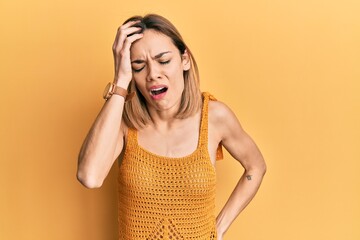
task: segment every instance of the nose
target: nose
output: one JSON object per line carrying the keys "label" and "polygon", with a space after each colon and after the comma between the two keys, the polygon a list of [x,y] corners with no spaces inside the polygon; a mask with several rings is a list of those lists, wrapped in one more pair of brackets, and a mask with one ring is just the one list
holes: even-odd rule
{"label": "nose", "polygon": [[159,67],[155,64],[157,63],[149,63],[148,66],[147,81],[153,81],[158,79],[161,78],[161,75]]}

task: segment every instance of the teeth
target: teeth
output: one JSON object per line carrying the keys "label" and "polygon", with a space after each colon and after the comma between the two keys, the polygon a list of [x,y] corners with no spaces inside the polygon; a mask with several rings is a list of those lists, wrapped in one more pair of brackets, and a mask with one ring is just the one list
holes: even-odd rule
{"label": "teeth", "polygon": [[159,87],[161,88],[151,89],[150,92],[151,95],[156,95],[166,91],[168,89],[165,87]]}
{"label": "teeth", "polygon": [[159,88],[150,90],[153,91],[158,91],[164,88],[165,87],[161,87]]}

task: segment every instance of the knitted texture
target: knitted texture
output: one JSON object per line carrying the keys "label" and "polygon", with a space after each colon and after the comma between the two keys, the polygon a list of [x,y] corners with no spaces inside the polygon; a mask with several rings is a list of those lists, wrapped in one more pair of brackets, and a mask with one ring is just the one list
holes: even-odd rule
{"label": "knitted texture", "polygon": [[188,239],[207,240],[211,239],[216,240],[215,203],[215,196],[216,174],[208,153],[208,101],[213,99],[210,94],[204,92],[200,131],[197,149],[188,156],[175,158],[160,156],[150,152],[138,145],[137,131],[133,129],[128,130],[127,142],[124,157],[120,166],[118,178],[119,240],[135,240],[139,239],[154,240],[168,240]]}

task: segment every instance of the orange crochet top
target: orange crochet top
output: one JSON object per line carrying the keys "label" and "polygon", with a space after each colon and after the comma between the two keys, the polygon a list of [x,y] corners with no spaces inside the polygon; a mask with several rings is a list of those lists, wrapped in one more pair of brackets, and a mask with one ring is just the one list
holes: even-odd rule
{"label": "orange crochet top", "polygon": [[[160,156],[150,152],[138,145],[137,136],[137,130],[129,129],[124,157],[119,168],[118,183],[118,200],[119,240],[152,240],[159,239],[163,240],[192,239],[202,240],[217,239],[215,224],[215,196],[216,174],[208,153],[208,99],[214,100],[209,93],[204,93],[200,131],[197,149],[191,154],[185,157],[175,158]],[[218,158],[222,153],[218,151]],[[222,150],[220,144],[218,150]]]}

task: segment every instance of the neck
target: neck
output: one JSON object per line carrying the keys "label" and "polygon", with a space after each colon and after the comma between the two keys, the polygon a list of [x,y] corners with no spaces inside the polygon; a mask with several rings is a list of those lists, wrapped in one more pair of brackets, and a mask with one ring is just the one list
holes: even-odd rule
{"label": "neck", "polygon": [[164,107],[168,104],[153,106],[150,104],[147,105],[150,117],[155,128],[162,126],[161,128],[165,127],[170,128],[177,124],[179,122],[181,122],[181,119],[176,118],[176,116],[179,110],[180,106],[180,101],[177,102],[177,103],[170,107]]}
{"label": "neck", "polygon": [[190,126],[199,124],[198,121],[200,120],[201,116],[201,112],[198,112],[192,116],[185,119],[177,118],[174,117],[174,115],[167,116],[166,114],[153,115],[154,117],[151,123],[147,125],[146,129],[149,131],[155,132],[164,136],[168,134],[174,133],[174,131],[182,131]]}
{"label": "neck", "polygon": [[175,117],[178,111],[173,109],[171,109],[164,111],[158,111],[154,109],[149,109],[149,113],[151,118],[153,127],[158,130],[164,130],[173,128],[177,126],[181,121],[182,120]]}

